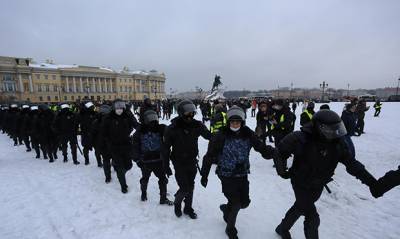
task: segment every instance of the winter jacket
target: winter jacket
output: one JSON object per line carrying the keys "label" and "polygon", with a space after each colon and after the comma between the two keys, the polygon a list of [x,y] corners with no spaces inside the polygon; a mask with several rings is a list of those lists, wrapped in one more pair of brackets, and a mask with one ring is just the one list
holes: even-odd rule
{"label": "winter jacket", "polygon": [[253,131],[245,125],[237,132],[233,132],[227,126],[223,129],[212,138],[209,143],[207,152],[203,159],[202,170],[202,176],[207,177],[209,173],[212,164],[216,163],[217,165],[216,174],[223,177],[242,177],[247,176],[250,172],[250,167],[249,156],[251,148],[253,148],[258,152],[260,152],[265,159],[271,159],[274,152],[274,148],[267,146],[258,139]]}
{"label": "winter jacket", "polygon": [[347,135],[351,136],[355,135],[356,128],[357,122],[357,115],[354,113],[346,110],[342,112],[341,118],[346,128],[347,134]]}
{"label": "winter jacket", "polygon": [[307,188],[320,188],[330,181],[339,162],[345,165],[348,173],[361,180],[361,182],[368,185],[372,185],[376,180],[368,173],[363,164],[356,160],[350,150],[348,143],[343,136],[335,141],[326,142],[313,134],[312,125],[307,125],[299,131],[293,132],[282,139],[277,148],[278,152],[274,157],[274,161],[278,172],[283,169],[282,159],[288,159],[293,153],[293,164],[289,171],[292,182],[292,184]]}
{"label": "winter jacket", "polygon": [[198,155],[198,138],[201,136],[208,140],[211,138],[211,134],[204,124],[194,119],[189,123],[185,123],[182,118],[177,117],[172,120],[170,125],[166,128],[163,139],[165,147],[162,154],[163,159],[168,166],[171,159],[173,163],[185,165],[195,165],[197,161],[196,158]]}
{"label": "winter jacket", "polygon": [[161,162],[161,156],[162,140],[166,125],[162,124],[158,124],[153,130],[144,125],[141,126],[137,129],[132,138],[133,146],[133,160],[136,162],[142,161],[140,162],[146,163]]}
{"label": "winter jacket", "polygon": [[62,109],[57,115],[54,122],[53,127],[54,132],[58,135],[64,137],[75,137],[78,133],[78,128],[79,124],[77,117],[77,115],[68,109]]}
{"label": "winter jacket", "polygon": [[79,116],[79,120],[81,135],[81,142],[84,147],[92,147],[93,143],[93,138],[91,134],[92,125],[94,120],[96,119],[96,112],[92,110],[83,109],[80,113]]}
{"label": "winter jacket", "polygon": [[109,155],[109,152],[107,146],[106,140],[103,134],[102,135],[103,132],[101,128],[105,117],[107,116],[99,114],[95,117],[97,118],[92,122],[92,125],[90,133],[92,137],[93,141],[92,141],[94,148],[102,154],[105,155]]}

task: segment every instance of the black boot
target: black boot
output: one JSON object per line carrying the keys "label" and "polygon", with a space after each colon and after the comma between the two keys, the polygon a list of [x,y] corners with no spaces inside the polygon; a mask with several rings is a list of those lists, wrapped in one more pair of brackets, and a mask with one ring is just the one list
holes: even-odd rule
{"label": "black boot", "polygon": [[89,165],[90,161],[89,163],[89,150],[85,148],[83,149],[83,153],[85,161],[85,165]]}
{"label": "black boot", "polygon": [[162,180],[164,179],[158,181],[159,185],[160,193],[160,204],[162,205],[166,205],[171,206],[175,204],[167,198],[167,184],[166,180]]}
{"label": "black boot", "polygon": [[291,239],[291,235],[289,231],[287,230],[282,229],[281,225],[278,225],[275,230],[276,233],[283,239]]}
{"label": "black boot", "polygon": [[142,178],[140,181],[141,189],[141,201],[147,201],[147,190],[148,180]]}
{"label": "black boot", "polygon": [[188,215],[191,219],[197,219],[197,215],[192,207],[193,197],[193,191],[192,191],[188,193],[184,200],[185,204],[184,210],[184,214]]}
{"label": "black boot", "polygon": [[53,153],[53,155],[54,159],[58,159],[57,153]]}
{"label": "black boot", "polygon": [[107,184],[111,182],[111,177],[106,177],[105,182]]}
{"label": "black boot", "polygon": [[178,218],[182,216],[182,210],[181,205],[184,198],[186,194],[187,193],[182,192],[178,190],[178,191],[175,195],[174,206],[174,210],[175,214]]}

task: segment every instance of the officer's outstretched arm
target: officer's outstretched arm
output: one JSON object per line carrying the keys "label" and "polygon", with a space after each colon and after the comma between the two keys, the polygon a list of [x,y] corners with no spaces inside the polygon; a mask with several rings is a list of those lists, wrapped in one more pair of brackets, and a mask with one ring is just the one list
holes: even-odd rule
{"label": "officer's outstretched arm", "polygon": [[371,190],[372,195],[377,198],[382,196],[393,188],[400,185],[400,165],[397,170],[393,170],[386,173],[383,177],[379,178],[376,185]]}
{"label": "officer's outstretched arm", "polygon": [[211,133],[204,124],[200,123],[201,124],[200,129],[200,135],[205,139],[210,140],[212,135],[211,134]]}

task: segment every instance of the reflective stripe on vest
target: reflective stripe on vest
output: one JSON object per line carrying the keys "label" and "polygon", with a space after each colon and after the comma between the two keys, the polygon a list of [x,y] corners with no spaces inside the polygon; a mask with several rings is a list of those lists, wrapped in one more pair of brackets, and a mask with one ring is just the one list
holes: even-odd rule
{"label": "reflective stripe on vest", "polygon": [[[283,123],[285,119],[285,117],[283,113],[280,118],[279,123]],[[272,131],[275,127],[275,126],[274,123],[271,127]],[[284,130],[285,129],[282,125],[281,129]]]}
{"label": "reflective stripe on vest", "polygon": [[308,111],[307,109],[303,111],[306,113],[310,120],[312,119],[313,115],[309,112]]}
{"label": "reflective stripe on vest", "polygon": [[216,122],[215,124],[210,127],[211,133],[215,133],[219,131],[219,129],[227,125],[227,117],[225,112],[221,112],[222,116],[223,116],[223,120],[221,121]]}

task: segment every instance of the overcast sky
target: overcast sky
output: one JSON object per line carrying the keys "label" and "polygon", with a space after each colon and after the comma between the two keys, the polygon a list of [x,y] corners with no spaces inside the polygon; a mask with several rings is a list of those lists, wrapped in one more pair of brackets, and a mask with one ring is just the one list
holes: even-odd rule
{"label": "overcast sky", "polygon": [[288,86],[293,82],[294,87],[317,87],[324,80],[333,88],[347,88],[348,82],[351,88],[369,88],[396,86],[400,73],[400,0],[278,0],[242,1],[228,0],[122,0],[46,0],[2,0],[0,4],[0,55],[31,57],[40,63],[49,57],[59,64],[74,64],[100,66],[108,66],[118,70],[127,65],[130,69],[160,70],[167,75],[167,89],[190,90],[198,86],[204,89],[210,89],[215,74],[221,74],[223,85],[229,89],[269,89]]}

